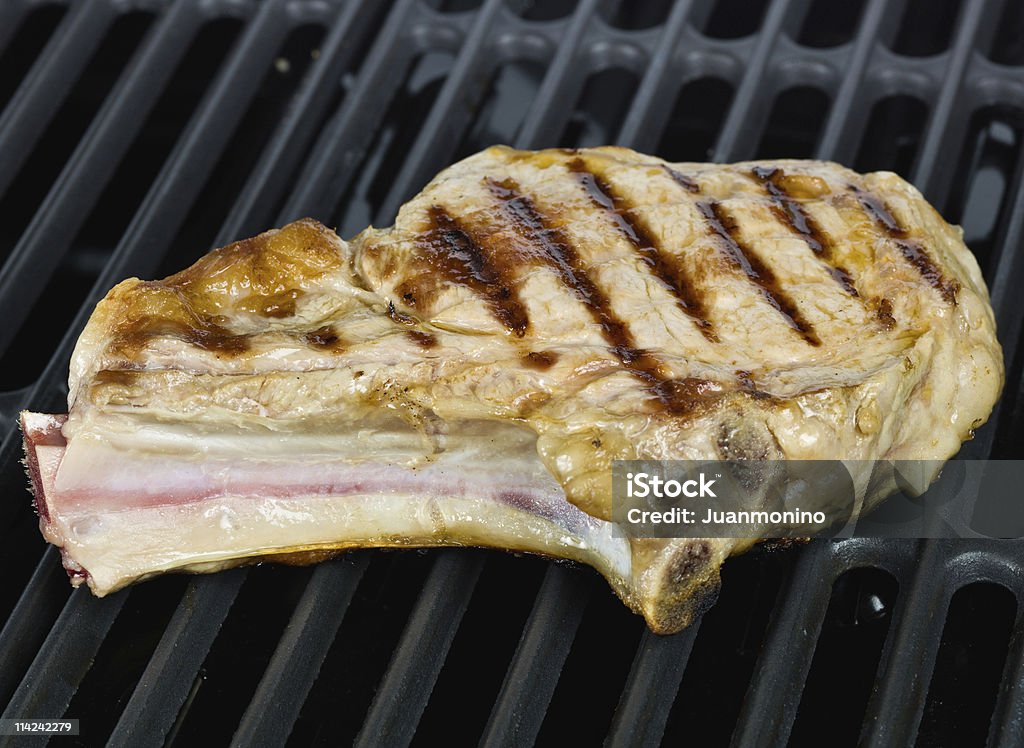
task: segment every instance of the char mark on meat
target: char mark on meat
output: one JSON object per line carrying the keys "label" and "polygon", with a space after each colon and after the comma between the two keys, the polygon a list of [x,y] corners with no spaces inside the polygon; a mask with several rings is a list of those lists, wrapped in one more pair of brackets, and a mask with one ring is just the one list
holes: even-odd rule
{"label": "char mark on meat", "polygon": [[585,307],[599,328],[611,351],[618,359],[620,363],[649,388],[664,409],[674,413],[691,412],[697,403],[691,387],[676,387],[666,365],[650,352],[638,347],[626,323],[618,317],[607,294],[595,283],[577,252],[560,229],[548,224],[530,197],[523,193],[514,180],[507,178],[500,181],[487,179],[488,188],[501,207],[501,212],[517,233],[539,249],[538,255],[556,271],[562,282]]}
{"label": "char mark on meat", "polygon": [[788,193],[784,181],[784,173],[782,169],[757,166],[751,172],[773,201],[773,214],[789,229],[801,237],[834,279],[847,294],[855,297],[859,295],[849,272],[835,261],[833,241],[829,235],[805,209]]}
{"label": "char mark on meat", "polygon": [[911,238],[907,228],[902,225],[882,199],[851,184],[850,189],[856,194],[858,201],[868,216],[891,237],[902,257],[917,271],[924,281],[937,290],[945,301],[952,305],[957,304],[958,281],[946,277],[922,244]]}
{"label": "char mark on meat", "polygon": [[718,338],[708,317],[702,298],[679,259],[660,249],[650,230],[644,223],[642,217],[635,212],[631,203],[595,170],[587,165],[582,159],[578,158],[569,163],[569,168],[586,191],[592,203],[608,215],[618,231],[632,246],[647,267],[676,297],[679,308],[694,322],[705,338],[712,342],[717,342]]}
{"label": "char mark on meat", "polygon": [[714,201],[700,201],[695,204],[706,221],[712,234],[718,238],[730,262],[740,269],[750,281],[756,285],[767,302],[776,309],[790,327],[798,333],[809,345],[819,346],[821,342],[813,326],[802,314],[794,302],[785,291],[772,271],[750,247],[744,246],[739,236],[738,227],[734,218],[724,206]]}
{"label": "char mark on meat", "polygon": [[428,260],[431,269],[440,272],[446,280],[469,288],[484,299],[496,319],[509,331],[519,337],[525,336],[529,326],[529,318],[525,305],[520,298],[513,278],[513,269],[497,252],[479,239],[449,211],[435,204],[429,210],[430,230],[420,235],[419,244]]}
{"label": "char mark on meat", "polygon": [[701,190],[700,186],[696,180],[664,164],[662,168],[669,177],[678,185],[688,192],[695,194],[699,194]]}

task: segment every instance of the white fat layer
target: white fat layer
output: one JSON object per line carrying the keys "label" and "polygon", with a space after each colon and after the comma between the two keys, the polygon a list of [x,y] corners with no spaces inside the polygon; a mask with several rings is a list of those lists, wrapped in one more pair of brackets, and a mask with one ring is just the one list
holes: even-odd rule
{"label": "white fat layer", "polygon": [[[141,578],[169,570],[208,570],[271,554],[359,547],[477,545],[553,555],[591,564],[611,579],[628,580],[632,568],[629,542],[609,523],[590,516],[566,501],[563,491],[537,457],[534,435],[513,425],[468,423],[456,434],[446,433],[443,450],[424,456],[421,439],[410,439],[385,462],[375,450],[348,450],[328,460],[322,447],[305,458],[275,453],[278,435],[248,436],[246,456],[240,456],[237,441],[228,445],[192,434],[191,450],[154,451],[138,440],[132,450],[97,437],[78,438],[68,446],[37,445],[36,450],[48,519],[42,523],[46,538],[63,549],[66,561],[86,570],[91,589],[101,596]],[[403,438],[393,433],[388,437],[397,444]]]}

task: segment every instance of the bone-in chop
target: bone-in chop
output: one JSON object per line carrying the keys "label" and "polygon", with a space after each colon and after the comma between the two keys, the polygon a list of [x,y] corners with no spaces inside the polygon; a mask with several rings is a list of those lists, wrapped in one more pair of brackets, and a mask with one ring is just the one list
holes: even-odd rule
{"label": "bone-in chop", "polygon": [[71,579],[101,596],[139,579],[171,570],[208,571],[265,559],[313,561],[355,547],[477,545],[540,553],[590,564],[658,633],[680,630],[713,596],[721,563],[756,539],[629,540],[611,524],[611,463],[617,459],[948,459],[987,417],[1002,387],[1003,367],[984,281],[958,230],[945,222],[910,185],[892,173],[860,175],[834,164],[806,160],[731,164],[671,164],[621,148],[524,152],[496,146],[446,169],[401,210],[393,229],[367,229],[348,243],[309,218],[215,251],[164,281],[125,280],[100,301],[72,355],[68,415],[22,414],[28,464],[44,536],[60,548]]}

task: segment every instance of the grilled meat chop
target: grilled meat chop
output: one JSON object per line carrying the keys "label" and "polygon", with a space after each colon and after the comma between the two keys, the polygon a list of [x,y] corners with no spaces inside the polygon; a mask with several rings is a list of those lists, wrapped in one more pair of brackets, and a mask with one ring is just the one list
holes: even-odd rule
{"label": "grilled meat chop", "polygon": [[[717,587],[720,563],[754,539],[628,540],[610,523],[611,464],[614,459],[948,459],[986,418],[1002,387],[1002,359],[981,273],[960,237],[908,183],[891,173],[859,175],[830,162],[778,161],[729,165],[671,164],[621,148],[524,152],[496,146],[446,169],[401,210],[393,229],[368,229],[348,243],[309,218],[221,249],[163,281],[124,280],[97,306],[72,356],[68,416],[22,413],[28,464],[44,536],[60,548],[72,579],[101,596],[141,578],[171,570],[210,571],[261,559],[316,560],[349,547],[479,545],[562,556],[594,566],[656,632],[673,632],[688,624]],[[865,482],[857,488],[869,503],[890,490]]]}

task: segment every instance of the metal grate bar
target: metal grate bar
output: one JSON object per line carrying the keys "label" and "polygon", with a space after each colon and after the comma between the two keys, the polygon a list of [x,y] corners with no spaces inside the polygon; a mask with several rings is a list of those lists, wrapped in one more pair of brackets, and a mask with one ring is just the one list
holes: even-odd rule
{"label": "metal grate bar", "polygon": [[661,127],[652,127],[652,121],[667,116],[670,107],[665,107],[665,102],[673,99],[679,84],[672,72],[677,53],[677,45],[689,20],[693,3],[689,0],[680,0],[673,7],[667,19],[656,49],[647,67],[629,112],[622,126],[618,141],[645,152],[655,147]]}
{"label": "metal grate bar", "polygon": [[321,46],[321,55],[308,71],[306,77],[273,137],[266,146],[222,228],[215,243],[221,245],[240,237],[254,235],[265,228],[263,224],[290,184],[281,176],[290,173],[293,166],[299,163],[316,136],[316,129],[331,102],[331,97],[323,94],[340,84],[343,72],[348,68],[358,47],[352,40],[363,36],[373,17],[366,3],[348,2],[342,6],[337,22],[331,26]]}
{"label": "metal grate bar", "polygon": [[536,98],[521,126],[517,139],[521,147],[538,147],[554,145],[553,139],[562,129],[567,112],[565,106],[557,106],[555,102],[566,102],[574,99],[585,69],[582,53],[581,43],[601,0],[582,0],[576,10],[560,41],[556,52],[547,69]]}
{"label": "metal grate bar", "polygon": [[878,537],[854,537],[835,542],[831,545],[831,553],[833,557],[833,577],[835,578],[849,570],[859,567],[873,567],[887,571],[896,578],[903,578],[917,563],[917,550],[918,542],[913,540],[897,541],[890,538]]}
{"label": "metal grate bar", "polygon": [[431,178],[441,164],[449,160],[465,127],[469,124],[476,108],[475,104],[483,94],[480,82],[486,80],[493,65],[493,54],[489,44],[490,30],[496,19],[505,10],[505,0],[487,0],[476,13],[473,24],[467,35],[454,66],[446,78],[426,120],[401,169],[382,203],[379,213],[380,220],[390,221],[402,203]]}
{"label": "metal grate bar", "polygon": [[1018,610],[995,708],[993,713],[989,736],[988,744],[997,748],[1016,748],[1024,744],[1024,624],[1024,612],[1021,608],[1018,594]]}
{"label": "metal grate bar", "polygon": [[569,82],[574,75],[581,81],[584,75],[576,47],[584,35],[600,1],[583,0],[578,7],[568,27],[564,41],[558,48],[549,65],[535,99],[531,104],[515,140],[516,147],[526,149],[548,147],[563,129],[572,109],[563,102],[568,101]]}
{"label": "metal grate bar", "polygon": [[858,144],[858,136],[862,131],[869,107],[860,98],[864,74],[878,41],[879,30],[885,26],[890,25],[899,10],[899,4],[884,0],[868,0],[850,58],[845,68],[845,73],[834,99],[817,150],[817,157],[821,159],[834,159],[847,165],[853,162]]}
{"label": "metal grate bar", "polygon": [[948,553],[948,543],[925,540],[910,590],[899,598],[880,666],[879,684],[870,699],[866,710],[861,744],[869,746],[911,745],[918,729],[945,619],[945,611],[952,593],[947,582],[947,570],[944,558]]}
{"label": "metal grate bar", "polygon": [[356,83],[338,114],[327,124],[316,146],[318,157],[309,161],[296,181],[294,189],[282,212],[282,219],[291,220],[307,215],[328,215],[332,208],[331,196],[340,196],[357,169],[389,101],[380,95],[381,90],[394,90],[396,71],[402,69],[414,50],[408,36],[409,27],[417,11],[417,0],[401,0],[393,9],[367,59]]}
{"label": "metal grate bar", "polygon": [[571,648],[585,609],[589,588],[581,581],[580,575],[553,564],[547,571],[483,734],[481,746],[532,745],[538,734],[565,661]]}
{"label": "metal grate bar", "polygon": [[8,700],[31,663],[33,653],[37,652],[53,622],[57,618],[71,590],[60,562],[59,553],[55,547],[49,545],[0,634],[0,662],[4,663],[0,671],[0,701],[4,702]]}
{"label": "metal grate bar", "polygon": [[232,740],[232,746],[279,745],[285,742],[332,643],[368,562],[369,553],[350,554],[343,560],[322,564],[315,570],[299,602]]}
{"label": "metal grate bar", "polygon": [[1024,245],[1024,154],[1021,155],[1014,179],[1014,190],[1012,202],[1007,208],[1006,226],[1000,241],[998,259],[988,281],[991,302],[996,318],[997,328],[1006,347],[1016,349],[1022,325],[1022,316],[1018,295],[1019,283],[1024,267],[1024,258],[1018,249]]}
{"label": "metal grate bar", "polygon": [[755,49],[746,66],[746,70],[716,143],[713,160],[717,162],[726,162],[748,157],[757,140],[758,132],[768,103],[765,99],[765,88],[761,82],[769,68],[771,55],[777,38],[790,11],[792,0],[777,0],[769,5]]}
{"label": "metal grate bar", "polygon": [[[911,742],[919,727],[944,620],[943,612],[952,592],[936,580],[946,578],[942,557],[948,554],[948,543],[932,540],[923,542],[922,562],[906,605],[909,609],[905,615],[897,617],[886,646],[878,687],[868,705],[863,736],[866,745],[878,746]],[[958,98],[965,71],[987,17],[993,11],[989,4],[965,3],[960,19],[952,53],[915,168],[913,181],[934,204],[942,206],[947,198],[954,159],[942,158],[943,149],[953,140],[961,137],[966,113],[957,110]],[[993,436],[990,429],[985,444],[974,446],[974,450],[990,448]]]}
{"label": "metal grate bar", "polygon": [[968,113],[964,111],[959,95],[967,67],[975,48],[984,20],[993,10],[993,3],[965,2],[959,19],[951,56],[943,75],[943,83],[932,112],[914,169],[913,182],[929,200],[934,205],[941,209],[945,205],[957,160],[946,156],[950,152],[958,152],[959,148],[951,148],[951,143],[960,139]]}
{"label": "metal grate bar", "polygon": [[945,556],[949,571],[946,578],[950,587],[955,591],[961,588],[977,582],[990,582],[1004,587],[1016,595],[1020,594],[1024,585],[1024,570],[1022,566],[1024,539],[1009,539],[1005,540],[983,537],[976,539],[947,541]]}
{"label": "metal grate bar", "polygon": [[484,563],[484,552],[459,549],[439,552],[386,673],[378,689],[356,741],[355,746],[368,748],[379,745],[402,746],[410,743],[447,655]]}
{"label": "metal grate bar", "polygon": [[0,393],[0,420],[9,422],[15,419],[23,408],[24,400],[24,395],[28,388],[24,387],[18,389]]}
{"label": "metal grate bar", "polygon": [[[95,655],[126,600],[127,590],[101,599],[80,588],[74,592],[47,637],[3,714],[2,718],[51,718],[63,715],[72,697],[91,666]],[[62,677],[54,678],[52,674],[60,672]]]}
{"label": "metal grate bar", "polygon": [[[110,95],[51,191],[0,271],[0,316],[9,322],[0,328],[0,350],[5,350],[32,307],[24,302],[26,294],[37,295],[45,285],[52,271],[94,206],[106,184],[143,125],[145,116],[155,104],[203,19],[190,3],[178,3],[163,17],[152,39],[131,62],[127,71]],[[249,52],[257,59],[275,50],[285,28],[278,17],[279,3],[267,3],[261,15],[266,21],[254,23],[250,28],[261,30],[258,43],[249,45]]]}
{"label": "metal grate bar", "polygon": [[28,13],[28,9],[25,4],[16,0],[11,1],[0,5],[0,52],[4,49],[13,35]]}
{"label": "metal grate bar", "polygon": [[0,118],[0,141],[4,148],[4,158],[0,160],[0,194],[6,190],[71,89],[79,72],[84,68],[102,41],[107,30],[117,16],[115,5],[108,0],[89,0],[74,5],[61,22]]}
{"label": "metal grate bar", "polygon": [[[997,331],[1003,346],[1008,368],[1012,368],[1013,361],[1018,354],[1017,343],[1021,338],[1024,327],[1024,315],[1017,299],[1018,290],[1024,283],[1024,254],[1018,248],[1024,246],[1024,158],[1019,158],[1013,182],[1013,200],[1007,207],[1007,221],[998,248],[998,258],[988,279],[991,305],[995,314]],[[1008,406],[1005,397],[997,403],[984,428],[977,433],[974,439],[964,444],[960,456],[965,459],[985,459],[991,455],[1004,411]]]}
{"label": "metal grate bar", "polygon": [[616,748],[630,748],[634,746],[649,746],[653,748],[661,744],[670,711],[679,689],[701,623],[699,619],[683,632],[673,636],[661,636],[645,631],[612,723],[606,745]]}
{"label": "metal grate bar", "polygon": [[107,744],[108,748],[120,746],[156,745],[161,743],[173,724],[200,667],[206,656],[246,577],[245,570],[236,569],[192,580],[150,659]]}
{"label": "metal grate bar", "polygon": [[791,577],[781,604],[773,614],[753,676],[753,683],[746,695],[732,740],[733,746],[766,745],[785,745],[795,719],[806,677],[812,661],[819,632],[828,605],[834,574],[822,572],[832,567],[832,544],[816,541],[803,550]]}

